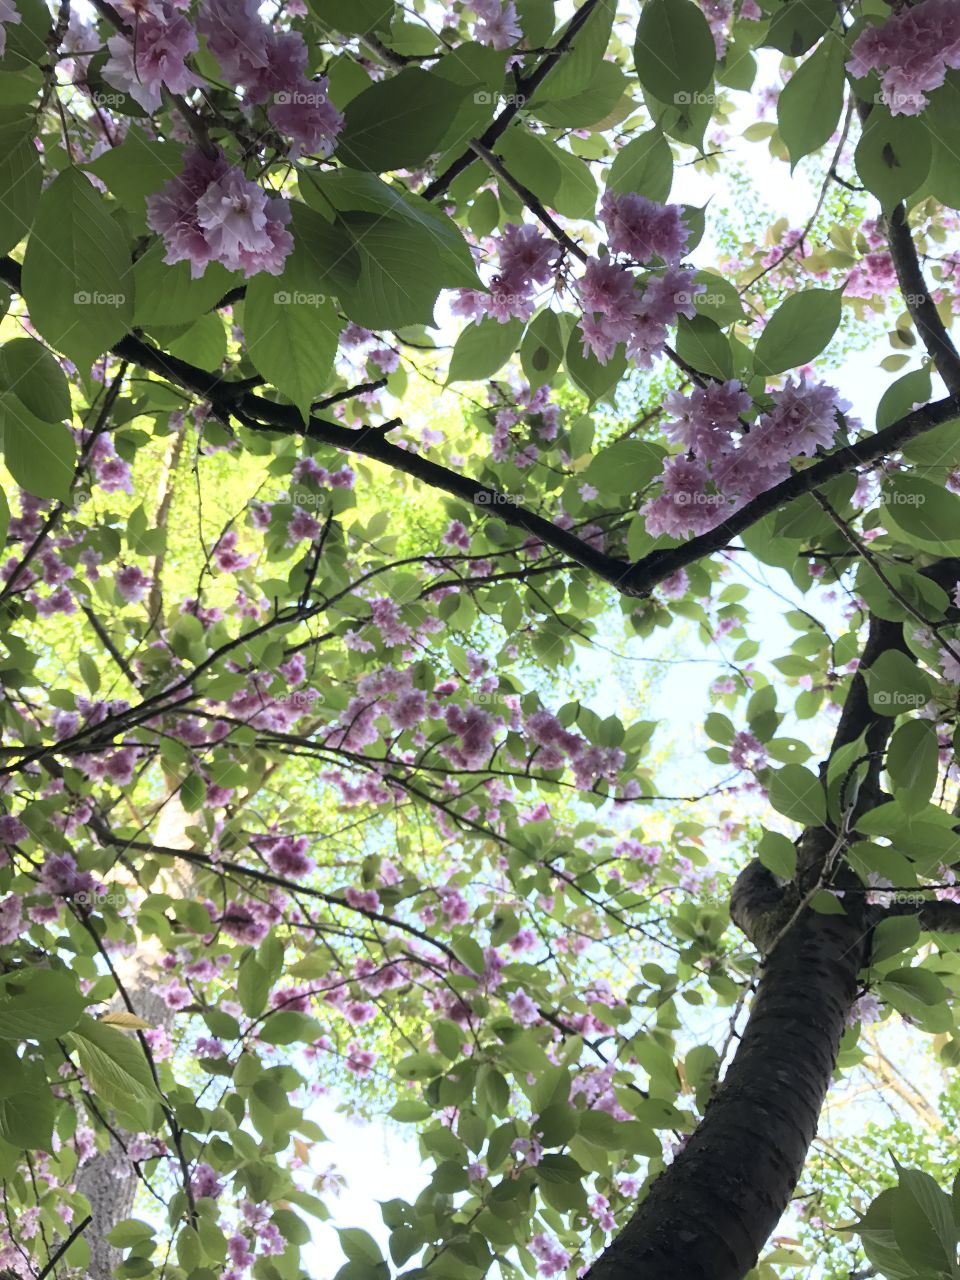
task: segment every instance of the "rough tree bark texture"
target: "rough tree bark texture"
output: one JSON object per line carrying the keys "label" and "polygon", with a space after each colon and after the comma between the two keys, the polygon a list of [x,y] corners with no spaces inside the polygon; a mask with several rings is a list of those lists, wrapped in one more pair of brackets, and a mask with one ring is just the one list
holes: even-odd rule
{"label": "rough tree bark texture", "polygon": [[857,973],[864,961],[865,938],[858,919],[805,912],[770,955],[739,1049],[702,1121],[672,1166],[656,1181],[628,1225],[591,1268],[588,1280],[740,1280],[755,1264],[760,1251],[784,1211],[801,1173],[830,1082],[847,1014],[855,998]]}
{"label": "rough tree bark texture", "polygon": [[[108,1147],[94,1156],[81,1170],[77,1179],[77,1188],[90,1202],[91,1223],[83,1235],[92,1251],[87,1275],[90,1280],[109,1280],[122,1259],[122,1253],[108,1244],[106,1236],[118,1223],[131,1215],[138,1182],[136,1171],[125,1149],[132,1135],[115,1127],[117,1138],[111,1137]],[[159,972],[157,966],[161,953],[154,954],[148,947],[131,956],[118,958],[114,965],[137,1014],[152,1026],[171,1031],[174,1015],[157,993]],[[175,794],[164,803],[156,830],[156,842],[163,847],[189,849],[194,844],[184,833],[192,821]],[[190,871],[184,863],[176,871],[178,892],[183,893],[188,887]],[[126,1009],[125,1005],[118,999],[116,1009]]]}

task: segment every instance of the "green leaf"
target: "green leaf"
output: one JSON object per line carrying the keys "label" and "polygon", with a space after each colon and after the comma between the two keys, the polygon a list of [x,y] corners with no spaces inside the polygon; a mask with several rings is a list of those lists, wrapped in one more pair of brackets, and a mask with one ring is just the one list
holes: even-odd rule
{"label": "green leaf", "polygon": [[799,764],[787,764],[771,775],[768,791],[770,802],[777,811],[805,826],[822,824],[826,818],[826,803],[823,788],[819,779],[812,771]]}
{"label": "green leaf", "polygon": [[242,1009],[249,1017],[257,1016],[264,1010],[271,985],[270,976],[253,953],[249,953],[240,963],[237,976],[237,990]]}
{"label": "green leaf", "polygon": [[872,964],[876,964],[895,955],[898,955],[916,944],[920,937],[919,921],[916,916],[892,916],[878,922],[873,933],[870,958]]}
{"label": "green leaf", "polygon": [[32,338],[23,337],[11,339],[0,348],[0,389],[12,392],[35,417],[45,422],[58,422],[70,418],[72,413],[70,392],[65,374],[56,360],[41,344]]}
{"label": "green leaf", "polygon": [[635,137],[617,153],[609,170],[607,181],[607,190],[619,194],[635,192],[659,203],[665,203],[669,196],[673,180],[673,158],[669,146],[660,129],[656,128]]}
{"label": "green leaf", "polygon": [[2,429],[4,457],[7,468],[19,485],[34,496],[68,501],[75,468],[76,446],[73,436],[67,427],[57,422],[45,422],[34,416],[12,392],[0,392],[0,425]]}
{"label": "green leaf", "polygon": [[715,43],[703,12],[690,0],[648,0],[643,6],[637,30],[635,46],[635,62],[638,77],[642,86],[661,102],[683,106],[690,103],[693,93],[706,89],[712,78],[716,61]]}
{"label": "green leaf", "polygon": [[896,422],[913,408],[914,404],[927,402],[931,394],[931,372],[927,367],[907,372],[888,387],[881,398],[876,411],[876,430],[882,430]]}
{"label": "green leaf", "polygon": [[396,1071],[398,1078],[405,1081],[417,1081],[431,1079],[441,1074],[447,1069],[447,1065],[443,1057],[438,1054],[426,1053],[410,1054],[401,1060],[397,1066]]}
{"label": "green leaf", "polygon": [[139,125],[132,125],[120,145],[108,149],[86,166],[103,181],[115,198],[127,209],[140,217],[145,225],[146,196],[157,193],[169,180],[180,175],[183,165],[184,145],[171,141],[152,141]]}
{"label": "green leaf", "polygon": [[694,368],[716,379],[725,380],[733,375],[733,360],[729,341],[715,321],[699,314],[691,320],[681,314],[678,321],[676,348],[680,357]]}
{"label": "green leaf", "polygon": [[919,118],[905,115],[892,116],[886,108],[876,104],[871,111],[854,155],[856,170],[865,187],[877,196],[884,211],[889,214],[896,205],[921,187],[930,169],[932,158],[932,147],[928,128]]}
{"label": "green leaf", "polygon": [[886,767],[894,787],[894,794],[899,804],[909,812],[922,809],[933,794],[939,773],[939,748],[936,730],[932,720],[911,719],[899,726],[895,731],[888,746]]}
{"label": "green leaf", "polygon": [[63,171],[43,193],[24,257],[22,276],[23,294],[36,329],[55,349],[70,357],[85,376],[92,363],[131,328],[134,312],[133,280],[129,250],[121,225],[108,213],[104,199],[81,171],[72,166]]}
{"label": "green leaf", "polygon": [[377,172],[414,167],[426,160],[439,144],[446,131],[448,119],[468,92],[468,87],[417,68],[406,67],[357,95],[346,106],[344,127],[337,146],[337,156],[343,163],[355,168]]}
{"label": "green leaf", "polygon": [[760,862],[776,875],[789,880],[795,875],[797,863],[797,852],[795,844],[782,834],[765,830],[757,846],[757,851]]}
{"label": "green leaf", "polygon": [[556,99],[547,82],[550,98],[546,102],[538,92],[527,109],[545,123],[557,128],[582,128],[605,120],[611,113],[623,97],[628,84],[626,76],[616,63],[609,61],[600,61],[595,66],[593,75],[585,87],[577,94],[568,98]]}
{"label": "green leaf", "polygon": [[244,308],[244,333],[250,358],[261,374],[298,407],[305,422],[309,419],[311,404],[327,386],[332,376],[340,329],[336,305],[325,294],[304,291],[299,285],[305,278],[298,269],[288,267],[278,279],[261,272],[248,283]]}
{"label": "green leaf", "polygon": [[523,330],[523,322],[515,318],[502,325],[494,317],[486,317],[478,323],[472,323],[465,328],[458,338],[452,354],[447,382],[484,380],[496,374],[515,351]]}
{"label": "green leaf", "polygon": [[75,976],[65,970],[34,969],[8,976],[0,985],[0,1039],[17,1041],[51,1039],[66,1033],[76,1025],[84,1010],[86,1001],[80,991]]}
{"label": "green leaf", "polygon": [[310,8],[325,27],[337,30],[347,35],[362,34],[378,31],[388,31],[395,8],[393,0],[309,0]]}
{"label": "green leaf", "polygon": [[211,311],[198,318],[184,333],[168,341],[167,348],[172,355],[178,356],[199,367],[213,372],[219,369],[227,354],[227,338],[223,320],[219,312]]}
{"label": "green leaf", "polygon": [[122,1249],[129,1248],[152,1239],[156,1232],[156,1227],[137,1219],[130,1218],[122,1221],[112,1228],[107,1235],[107,1239],[114,1247]]}
{"label": "green leaf", "polygon": [[357,1228],[338,1228],[337,1231],[344,1254],[352,1261],[374,1264],[379,1264],[382,1260],[382,1255],[378,1246],[372,1236],[364,1230]]}
{"label": "green leaf", "polygon": [[0,253],[5,253],[17,245],[29,232],[40,199],[43,174],[39,154],[32,136],[16,140],[4,139],[0,146]]}
{"label": "green leaf", "polygon": [[840,322],[841,310],[841,290],[811,289],[788,296],[767,322],[756,344],[754,366],[757,373],[766,376],[778,374],[807,363],[822,352],[831,340]]}
{"label": "green leaf", "polygon": [[70,1040],[77,1052],[81,1067],[97,1096],[109,1105],[122,1108],[132,1102],[156,1102],[160,1097],[146,1057],[138,1040],[107,1024],[97,1022],[83,1014],[76,1028],[70,1034]]}
{"label": "green leaf", "polygon": [[566,347],[565,358],[566,369],[576,386],[587,395],[591,404],[608,396],[618,385],[626,370],[626,358],[622,347],[618,347],[611,359],[603,366],[592,352],[585,356],[582,349],[582,337],[578,326],[571,333]]}
{"label": "green leaf", "polygon": [[845,46],[841,40],[826,39],[796,71],[778,97],[777,110],[779,131],[789,153],[792,167],[803,157],[818,149],[830,138],[837,126],[843,105],[845,78],[844,62]]}
{"label": "green leaf", "polygon": [[440,290],[453,284],[451,269],[444,262],[429,234],[417,226],[371,214],[352,213],[343,215],[342,221],[350,234],[361,264],[358,280],[354,286],[341,290],[340,297],[343,309],[351,320],[371,329],[395,329],[414,324],[434,325],[434,306]]}
{"label": "green leaf", "polygon": [[48,1088],[28,1089],[24,1088],[11,1097],[0,1098],[0,1139],[16,1148],[31,1150],[50,1150],[52,1142],[52,1131],[56,1113],[55,1100]]}
{"label": "green leaf", "polygon": [[616,10],[615,0],[598,0],[572,42],[570,51],[563,56],[537,91],[534,100],[538,104],[548,100],[558,102],[571,99],[585,91],[594,78],[598,64],[603,60],[607,51]]}
{"label": "green leaf", "polygon": [[600,451],[592,460],[582,475],[583,480],[597,488],[600,493],[627,494],[636,493],[662,471],[664,450],[658,446],[641,441],[626,440],[615,443]]}
{"label": "green leaf", "polygon": [[764,43],[792,57],[798,57],[809,49],[830,27],[836,18],[837,12],[831,0],[785,0],[774,11]]}
{"label": "green leaf", "polygon": [[935,1267],[956,1274],[958,1231],[952,1214],[950,1198],[925,1171],[898,1168],[901,1195],[894,1207],[893,1223],[895,1235],[905,1257],[919,1267]]}
{"label": "green leaf", "polygon": [[[305,199],[320,211],[335,210],[341,213],[360,212],[381,214],[416,227],[429,239],[433,253],[439,256],[443,265],[445,283],[450,286],[481,287],[472,255],[461,230],[452,219],[426,201],[387,183],[374,174],[341,169],[332,172],[310,173],[308,182],[301,174],[301,186]],[[335,266],[348,253],[352,255],[351,269],[343,282],[349,286],[357,280],[361,267],[349,245],[344,248],[342,228],[338,228],[340,242],[327,248],[333,252]],[[298,222],[297,203],[293,207],[293,225],[295,240],[305,233]],[[338,292],[331,268],[331,292]],[[314,225],[312,235],[318,234]]]}
{"label": "green leaf", "polygon": [[915,711],[926,705],[933,695],[933,688],[930,680],[906,654],[897,650],[888,650],[880,654],[865,673],[870,705],[873,710],[884,716],[895,717],[911,710]]}
{"label": "green leaf", "polygon": [[815,893],[809,902],[809,907],[818,914],[827,915],[842,915],[846,914],[842,901],[830,890],[824,889]]}
{"label": "green leaf", "polygon": [[930,971],[915,966],[895,970],[888,974],[877,985],[877,992],[880,998],[926,1030],[935,1033],[949,1030],[953,1025],[953,1019],[949,1004],[949,993],[941,981]]}
{"label": "green leaf", "polygon": [[551,310],[547,309],[540,312],[529,324],[520,347],[521,366],[531,388],[535,389],[552,378],[559,367],[563,354],[563,336],[558,315]]}
{"label": "green leaf", "polygon": [[884,523],[892,533],[898,534],[911,544],[925,549],[936,550],[940,555],[960,553],[960,497],[946,490],[943,485],[910,473],[898,473],[883,485],[881,496]]}
{"label": "green leaf", "polygon": [[243,278],[237,273],[230,273],[217,263],[208,264],[202,277],[193,279],[188,262],[180,262],[172,266],[163,262],[165,250],[161,241],[155,241],[135,263],[132,272],[135,294],[134,323],[142,327],[188,325],[215,306]]}

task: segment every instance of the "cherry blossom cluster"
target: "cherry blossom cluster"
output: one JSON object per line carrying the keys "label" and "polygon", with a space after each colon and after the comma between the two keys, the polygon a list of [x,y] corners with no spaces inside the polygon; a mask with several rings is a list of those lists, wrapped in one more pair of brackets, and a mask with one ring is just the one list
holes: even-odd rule
{"label": "cherry blossom cluster", "polygon": [[665,402],[674,419],[667,429],[668,436],[685,450],[665,459],[661,493],[640,509],[650,534],[683,538],[710,530],[755,497],[790,477],[792,459],[812,456],[819,449],[832,447],[840,424],[838,415],[849,408],[834,388],[822,383],[808,384],[803,376],[798,380],[788,379],[783,387],[770,393],[774,406],[751,427],[742,419],[752,403],[737,379],[696,388],[689,396],[673,391]]}
{"label": "cherry blossom cluster", "polygon": [[302,36],[296,31],[279,32],[260,19],[258,0],[204,0],[198,20],[198,28],[231,84],[243,89],[246,103],[257,105],[272,101],[267,117],[280,132],[291,139],[293,158],[305,152],[326,158],[331,154],[343,124],[343,116],[329,100],[327,78],[313,81],[305,76],[309,53]]}
{"label": "cherry blossom cluster", "polygon": [[493,241],[499,256],[499,270],[492,278],[488,293],[467,289],[460,290],[451,307],[453,313],[478,322],[487,314],[494,317],[503,325],[515,317],[526,321],[532,316],[535,305],[534,295],[538,285],[545,285],[551,278],[560,250],[558,245],[540,234],[534,226],[507,224],[501,237]]}
{"label": "cherry blossom cluster", "polygon": [[542,446],[557,439],[560,422],[560,408],[550,401],[551,388],[543,383],[535,392],[525,383],[515,389],[509,388],[503,389],[499,383],[490,388],[490,400],[499,405],[494,416],[494,430],[491,445],[491,456],[495,462],[511,462],[523,471],[537,463]]}
{"label": "cherry blossom cluster", "polygon": [[212,260],[232,271],[240,271],[248,277],[263,271],[279,275],[294,244],[286,226],[290,219],[290,208],[285,200],[270,197],[255,183],[247,179],[239,168],[230,165],[221,151],[212,158],[196,147],[186,153],[183,171],[147,200],[149,226],[163,237],[166,248],[164,261],[171,265],[181,261],[189,262],[193,278],[202,276]]}
{"label": "cherry blossom cluster", "polygon": [[133,28],[108,39],[110,57],[103,70],[105,81],[128,94],[149,113],[160,109],[164,92],[182,94],[204,83],[187,65],[187,58],[199,48],[198,34],[203,36],[230,84],[243,90],[245,103],[252,106],[272,102],[267,115],[278,131],[290,139],[293,159],[303,152],[329,157],[344,119],[328,99],[328,80],[311,81],[306,75],[308,51],[302,36],[295,31],[279,32],[261,20],[256,0],[204,0],[195,30],[175,0],[150,0],[135,4]]}
{"label": "cherry blossom cluster", "polygon": [[846,67],[852,76],[859,79],[874,71],[880,73],[884,103],[893,115],[918,115],[928,103],[927,94],[943,85],[947,70],[960,68],[960,3],[956,0],[924,0],[919,5],[902,7],[879,26],[868,26],[855,41]]}
{"label": "cherry blossom cluster", "polygon": [[[689,232],[682,220],[682,209],[675,205],[662,206],[640,195],[605,193],[599,214],[605,227],[611,256],[591,258],[577,287],[583,311],[580,326],[584,355],[591,351],[602,365],[607,363],[621,343],[625,344],[627,357],[643,368],[648,368],[665,347],[668,329],[681,314],[693,319],[694,273],[677,265],[685,249]],[[640,282],[631,267],[648,265],[658,260],[665,265],[665,269]]]}

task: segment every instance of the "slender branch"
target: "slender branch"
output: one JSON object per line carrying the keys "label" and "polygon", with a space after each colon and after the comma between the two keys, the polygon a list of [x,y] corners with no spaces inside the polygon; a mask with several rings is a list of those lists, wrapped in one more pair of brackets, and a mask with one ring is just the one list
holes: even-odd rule
{"label": "slender branch", "polygon": [[89,1214],[78,1222],[71,1232],[61,1244],[37,1276],[37,1280],[43,1280],[54,1272],[57,1264],[66,1253],[72,1245],[91,1223],[93,1217]]}
{"label": "slender branch", "polygon": [[[529,77],[517,79],[515,92],[503,110],[491,123],[478,140],[485,148],[491,148],[569,48],[573,45],[575,38],[601,0],[585,0],[584,4],[577,10],[563,34],[542,60]],[[474,155],[470,144],[467,149],[421,192],[423,198],[430,200],[445,192],[456,177],[471,165]]]}

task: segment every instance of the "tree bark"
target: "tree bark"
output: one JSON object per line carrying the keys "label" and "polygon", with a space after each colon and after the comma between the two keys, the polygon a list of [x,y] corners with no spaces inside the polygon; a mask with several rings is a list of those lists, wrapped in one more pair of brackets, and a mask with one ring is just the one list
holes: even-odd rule
{"label": "tree bark", "polygon": [[760,1251],[784,1211],[800,1177],[830,1083],[845,1022],[856,995],[858,971],[865,961],[866,936],[858,915],[826,916],[807,911],[797,920],[770,954],[739,1049],[702,1121],[672,1165],[654,1183],[626,1228],[590,1268],[588,1280],[740,1280],[755,1265]]}
{"label": "tree bark", "polygon": [[[97,1153],[79,1172],[76,1182],[78,1191],[86,1197],[90,1206],[91,1222],[84,1235],[92,1252],[86,1276],[90,1280],[110,1280],[122,1259],[121,1251],[109,1245],[106,1237],[117,1224],[132,1214],[139,1177],[125,1148],[133,1136],[114,1126],[117,1137],[111,1136],[107,1148]],[[115,960],[115,967],[136,1013],[153,1027],[172,1031],[174,1015],[157,992],[159,954],[152,954],[149,948],[141,948],[133,955]],[[192,820],[183,808],[177,795],[173,794],[164,802],[157,828],[157,841],[166,847],[187,849],[194,846],[184,832]],[[178,890],[182,892],[190,878],[190,869],[184,865],[177,868]],[[114,1005],[119,1011],[127,1007],[119,998]]]}

